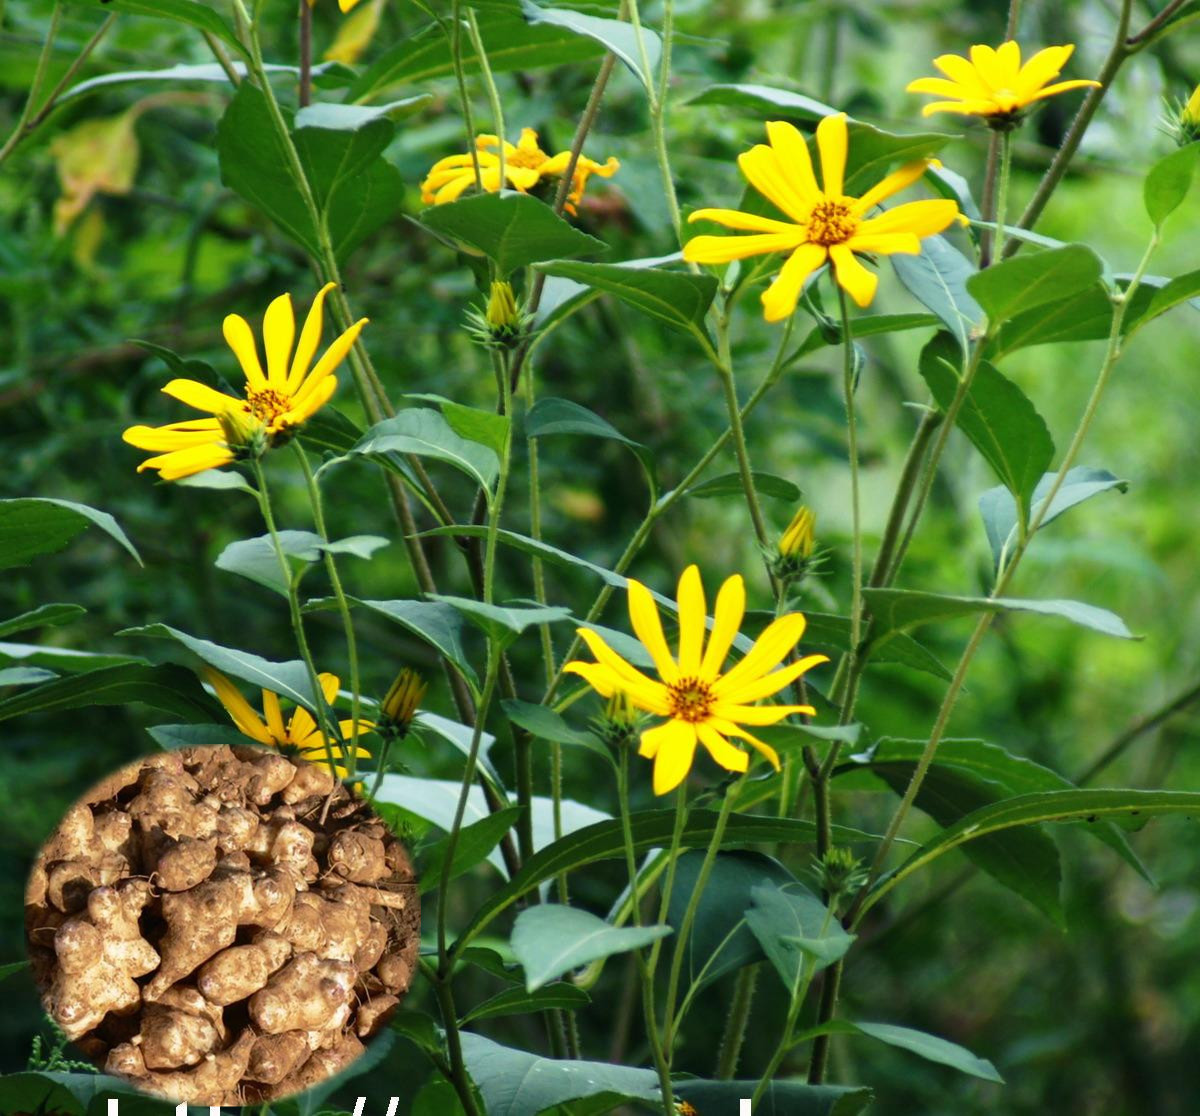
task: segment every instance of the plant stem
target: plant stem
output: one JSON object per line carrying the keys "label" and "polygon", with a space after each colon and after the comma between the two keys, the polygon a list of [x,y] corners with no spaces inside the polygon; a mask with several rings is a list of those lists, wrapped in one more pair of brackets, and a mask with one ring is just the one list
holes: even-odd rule
{"label": "plant stem", "polygon": [[738,972],[719,1048],[715,1076],[719,1080],[730,1080],[735,1076],[755,994],[760,962],[743,967]]}
{"label": "plant stem", "polygon": [[728,334],[728,315],[723,311],[718,320],[718,359],[714,362],[723,388],[735,454],[744,495],[756,537],[760,545],[767,546],[768,536],[765,522],[755,487],[737,394]]}
{"label": "plant stem", "polygon": [[445,1029],[448,1058],[449,1079],[454,1087],[460,1103],[466,1116],[482,1116],[476,1103],[469,1076],[466,1070],[457,1021],[457,1011],[449,979],[438,978],[433,981],[441,1015],[446,1025]]}
{"label": "plant stem", "polygon": [[[505,127],[501,101],[479,30],[474,10],[468,7],[467,12],[468,33],[480,65],[480,72],[484,82],[493,116],[493,123],[498,141],[497,149],[498,167],[498,190],[503,190],[505,185]],[[474,154],[477,170],[477,180],[482,184],[478,177],[478,156]]]}
{"label": "plant stem", "polygon": [[846,293],[839,284],[838,290],[843,342],[843,389],[847,423],[848,453],[851,487],[851,505],[853,538],[852,563],[850,638],[852,653],[858,656],[862,602],[862,546],[859,483],[859,463],[855,398],[855,370],[854,351]]}
{"label": "plant stem", "polygon": [[311,103],[312,82],[312,9],[309,0],[299,0],[299,69],[298,102],[301,108]]}

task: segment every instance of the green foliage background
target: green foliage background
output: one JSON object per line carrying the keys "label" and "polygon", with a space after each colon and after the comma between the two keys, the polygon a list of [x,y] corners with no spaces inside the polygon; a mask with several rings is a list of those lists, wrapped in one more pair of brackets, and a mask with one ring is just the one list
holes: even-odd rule
{"label": "green foliage background", "polygon": [[[97,530],[0,581],[0,617],[53,601],[79,602],[87,616],[26,639],[93,652],[156,654],[153,642],[113,634],[156,618],[198,635],[281,659],[289,637],[278,599],[213,567],[228,541],[260,533],[252,502],[219,492],[174,489],[133,473],[140,456],[119,440],[126,425],[179,417],[158,391],[165,368],[130,339],[148,339],[235,376],[218,327],[229,311],[253,317],[282,289],[304,302],[317,283],[300,252],[219,180],[213,136],[229,90],[209,83],[143,113],[135,127],[142,154],[132,193],[91,202],[103,228],[89,259],[80,226],[56,236],[51,212],[60,190],[48,139],[89,118],[113,115],[159,88],[130,83],[71,98],[0,170],[0,496],[47,496],[90,503],[115,515],[144,555],[142,569]],[[873,1084],[876,1113],[1180,1116],[1193,1111],[1200,1039],[1200,858],[1194,827],[1160,820],[1132,838],[1157,888],[1074,828],[1058,827],[1065,868],[1066,931],[952,856],[876,910],[846,976],[846,1015],[915,1026],[949,1038],[994,1061],[1009,1084],[993,1086],[864,1040],[835,1043],[832,1080]],[[1127,727],[1195,684],[1200,664],[1195,478],[1200,467],[1200,312],[1186,306],[1139,336],[1119,370],[1081,462],[1112,469],[1131,489],[1099,498],[1045,532],[1020,579],[1028,595],[1086,600],[1117,612],[1144,641],[1124,643],[1038,617],[1001,617],[951,725],[954,737],[981,737],[1071,775],[1086,769]],[[761,118],[720,106],[688,106],[688,98],[714,82],[755,82],[796,89],[898,131],[921,130],[917,99],[902,92],[938,52],[1001,39],[1006,9],[998,4],[681,3],[668,132],[682,205],[735,204],[742,188],[733,157],[761,135]],[[346,266],[353,304],[369,315],[368,344],[391,394],[434,392],[490,408],[494,389],[486,359],[460,329],[476,284],[454,253],[415,225],[421,176],[436,158],[463,147],[464,131],[447,77],[400,88],[433,97],[405,119],[386,156],[407,183],[404,207]],[[654,452],[661,477],[678,479],[725,426],[714,373],[684,340],[610,299],[588,306],[537,351],[538,392],[581,402]],[[1139,198],[1145,168],[1172,145],[1158,126],[1162,97],[1185,97],[1200,74],[1200,43],[1188,28],[1128,64],[1038,231],[1088,243],[1118,270],[1132,270],[1149,232]],[[21,957],[20,891],[35,850],[72,798],[113,766],[151,748],[145,729],[163,716],[136,703],[6,720],[0,769],[0,958]],[[818,611],[847,596],[849,516],[836,348],[800,361],[747,426],[756,457],[801,486],[831,555],[805,602]],[[619,67],[586,151],[623,163],[612,184],[594,183],[578,224],[610,245],[612,261],[666,254],[673,247],[640,97],[632,76]],[[641,518],[646,498],[638,471],[620,445],[560,438],[543,442],[544,534],[609,567]],[[878,536],[914,420],[905,403],[925,396],[914,366],[927,330],[870,339],[859,397],[868,550]],[[967,594],[987,592],[990,560],[975,501],[994,482],[985,465],[957,435],[904,581]],[[634,575],[668,593],[683,565],[699,558],[709,583],[760,560],[739,500],[684,500],[657,530]],[[499,75],[509,128],[537,127],[548,151],[567,148],[596,67],[592,61]],[[1028,348],[1004,369],[1036,402],[1061,446],[1075,427],[1102,345]],[[1200,785],[1196,713],[1187,708],[1134,743],[1098,784],[1192,789]],[[212,59],[191,28],[124,14],[80,76]],[[1025,43],[1078,42],[1069,77],[1097,71],[1112,27],[1106,4],[1031,2],[1020,16]],[[859,719],[916,737],[927,731],[942,691],[936,679],[884,666],[867,677]],[[0,30],[0,132],[16,121],[46,23],[45,5],[9,0]],[[428,647],[362,614],[366,691],[381,694],[400,665],[419,666],[436,680],[429,707],[451,708]],[[384,484],[374,472],[343,467],[330,508],[332,535],[390,531]],[[1076,98],[1050,102],[1017,137],[1013,198],[1025,199],[1062,135]],[[22,1069],[41,1014],[24,975],[9,978],[0,1030],[0,1070]],[[614,959],[582,1018],[585,1049],[606,1059],[627,969]],[[393,598],[417,595],[401,545],[348,572],[356,596]],[[1153,271],[1175,275],[1193,266],[1200,218],[1193,199],[1173,218]],[[346,1096],[385,1097],[427,1071],[402,1040],[382,1069],[348,1086]],[[691,1020],[685,1069],[708,1066],[727,989],[715,989]],[[978,184],[987,133],[941,117],[932,126],[956,134],[943,160]],[[783,997],[763,979],[745,1069],[766,1057]],[[765,368],[776,334],[748,312],[734,334],[739,365]],[[570,752],[566,795],[608,809],[595,759]],[[879,832],[895,801],[884,787],[863,781],[853,800],[853,824]],[[90,3],[65,6],[59,71],[101,19]],[[304,494],[284,462],[270,462],[285,523],[307,526]],[[432,742],[402,758],[415,773],[457,779],[460,759]],[[576,879],[578,901],[601,911],[622,883],[616,865]],[[416,5],[392,0],[375,42],[395,41],[426,20]],[[540,1024],[531,1016],[482,1026],[501,1041],[538,1050]],[[432,544],[443,592],[468,592],[452,541]],[[313,620],[317,662],[337,662],[342,644],[333,612]],[[594,584],[551,569],[551,602],[589,601]],[[957,622],[927,629],[933,651],[953,663],[966,633]],[[499,580],[513,596],[529,594],[526,559],[503,552]],[[292,6],[267,4],[280,56],[291,56]],[[919,309],[885,273],[878,312]],[[452,505],[465,515],[472,495],[460,476],[438,474]],[[315,8],[317,44],[331,40],[340,15],[324,0]],[[541,676],[530,645],[514,651],[532,695]],[[463,912],[492,884],[481,871],[464,887]],[[482,973],[467,978],[468,1003],[496,990]],[[768,500],[772,528],[783,529],[794,508]],[[348,386],[334,404],[361,421]],[[525,491],[514,486],[512,515],[523,522]],[[648,779],[637,779],[639,806],[650,806]]]}

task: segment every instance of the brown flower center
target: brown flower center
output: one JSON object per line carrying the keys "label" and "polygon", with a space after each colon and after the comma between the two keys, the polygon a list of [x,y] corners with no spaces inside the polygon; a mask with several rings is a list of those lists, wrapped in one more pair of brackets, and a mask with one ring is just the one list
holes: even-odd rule
{"label": "brown flower center", "polygon": [[247,391],[246,402],[249,412],[261,421],[269,425],[275,421],[278,417],[290,409],[292,402],[289,396],[270,388]]}
{"label": "brown flower center", "polygon": [[708,684],[696,678],[683,678],[668,687],[668,696],[672,717],[693,723],[706,720],[709,716],[714,697]]}
{"label": "brown flower center", "polygon": [[852,214],[849,206],[840,201],[824,200],[815,206],[809,216],[808,225],[808,236],[811,243],[826,246],[842,243],[849,239],[855,232],[858,222]]}

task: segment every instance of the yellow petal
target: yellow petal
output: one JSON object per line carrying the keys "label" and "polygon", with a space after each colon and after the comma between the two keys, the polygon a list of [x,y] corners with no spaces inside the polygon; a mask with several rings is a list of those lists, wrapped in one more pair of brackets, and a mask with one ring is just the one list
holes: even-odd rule
{"label": "yellow petal", "polygon": [[730,704],[721,701],[711,708],[711,717],[741,725],[765,726],[774,725],[791,714],[815,715],[815,708],[807,705],[771,705],[763,706]]}
{"label": "yellow petal", "polygon": [[1074,51],[1074,45],[1069,45],[1047,47],[1035,53],[1020,70],[1014,92],[1030,96],[1058,75]]}
{"label": "yellow petal", "polygon": [[1085,88],[1100,87],[1100,82],[1093,80],[1075,79],[1047,86],[1028,98],[1030,102],[1076,89]]}
{"label": "yellow petal", "polygon": [[684,678],[694,678],[699,676],[707,611],[705,597],[698,567],[694,564],[687,567],[679,579],[677,590],[678,620],[679,625],[678,666],[680,676]]}
{"label": "yellow petal", "polygon": [[899,232],[874,235],[855,234],[845,245],[854,252],[885,254],[919,254],[921,250],[920,239],[914,233]]}
{"label": "yellow petal", "polygon": [[700,675],[704,678],[714,678],[718,676],[740,627],[745,611],[746,596],[744,580],[740,575],[735,574],[725,580],[719,591],[714,611],[714,620],[700,669]]}
{"label": "yellow petal", "polygon": [[821,160],[823,190],[827,197],[840,197],[844,190],[844,174],[847,155],[848,140],[847,117],[845,113],[837,113],[823,118],[817,126],[816,137]]}
{"label": "yellow petal", "polygon": [[715,697],[724,700],[728,694],[737,693],[739,689],[774,669],[799,641],[806,627],[806,619],[802,613],[789,613],[772,621],[755,642],[750,651],[728,672],[720,677],[712,688]]}
{"label": "yellow petal", "polygon": [[871,236],[902,232],[912,233],[920,237],[933,235],[946,229],[959,216],[956,202],[946,199],[927,199],[898,205],[877,216],[861,222],[855,236]]}
{"label": "yellow petal", "polygon": [[282,714],[278,695],[263,688],[262,695],[263,710],[268,730],[276,740],[284,740],[286,736]]}
{"label": "yellow petal", "polygon": [[653,789],[656,796],[671,792],[683,782],[692,766],[696,745],[696,732],[694,726],[687,722],[672,720],[642,734],[642,746],[638,754],[654,756]]}
{"label": "yellow petal", "polygon": [[266,386],[266,380],[259,361],[254,337],[250,325],[240,315],[230,314],[223,321],[223,334],[227,343],[236,356],[246,378],[247,383],[252,390],[259,390]]}
{"label": "yellow petal", "polygon": [[787,171],[799,194],[811,203],[815,203],[820,192],[814,173],[809,148],[804,136],[792,124],[781,121],[771,121],[766,123],[766,129],[770,143],[778,154],[781,164]]}
{"label": "yellow petal", "polygon": [[926,77],[911,81],[906,87],[906,92],[919,93],[925,93],[957,99],[963,99],[972,96],[971,91],[959,83],[945,78]]}
{"label": "yellow petal", "polygon": [[780,764],[778,754],[773,748],[733,723],[714,718],[709,721],[712,727],[723,734],[745,740],[770,762],[776,771],[780,770]]}
{"label": "yellow petal", "polygon": [[302,383],[316,353],[323,330],[323,307],[327,293],[337,285],[331,281],[321,288],[314,298],[306,317],[292,361],[285,386],[286,392],[290,395],[295,394]]}
{"label": "yellow petal", "polygon": [[336,370],[350,351],[362,330],[369,321],[366,317],[357,321],[332,342],[300,389],[294,402],[298,403],[305,390],[311,384]]}
{"label": "yellow petal", "polygon": [[754,188],[796,222],[804,223],[816,197],[804,192],[802,183],[789,174],[788,168],[782,166],[775,150],[767,145],[757,145],[738,156],[738,164],[744,175]]}
{"label": "yellow petal", "polygon": [[721,698],[722,703],[748,704],[774,694],[800,676],[816,666],[829,661],[827,655],[815,654],[803,658],[781,669],[736,686],[722,687]]}
{"label": "yellow petal", "polygon": [[996,51],[996,57],[998,68],[1004,84],[1010,88],[1014,85],[1021,68],[1020,48],[1018,42],[1011,40],[1006,40]]}
{"label": "yellow petal", "polygon": [[970,61],[982,81],[989,91],[993,92],[1006,86],[1003,68],[994,49],[986,44],[975,44],[969,50]]}
{"label": "yellow petal", "polygon": [[579,629],[579,634],[599,662],[610,670],[619,681],[621,688],[645,708],[665,715],[669,709],[666,687],[662,683],[654,681],[627,662],[609,647],[598,634],[588,629]]}
{"label": "yellow petal", "polygon": [[957,55],[947,54],[934,58],[934,65],[952,80],[961,85],[967,94],[974,97],[986,97],[992,92],[982,79],[978,71],[967,59]]}
{"label": "yellow petal", "polygon": [[884,200],[904,189],[922,177],[928,166],[927,160],[921,159],[909,163],[888,175],[864,194],[850,209],[855,216],[862,216]]}
{"label": "yellow petal", "polygon": [[284,389],[286,385],[289,359],[295,337],[295,320],[290,294],[285,293],[273,300],[264,315],[263,328],[263,338],[267,364],[267,381],[270,386],[278,390]]}
{"label": "yellow petal", "polygon": [[675,661],[671,655],[664,635],[657,606],[648,588],[639,582],[630,578],[627,589],[629,614],[635,634],[648,651],[662,680],[669,685],[679,680],[680,673]]}
{"label": "yellow petal", "polygon": [[527,192],[537,184],[541,177],[537,170],[513,165],[506,163],[505,172],[505,177],[512,186],[522,192]]}
{"label": "yellow petal", "polygon": [[330,375],[317,383],[315,388],[305,393],[301,399],[279,417],[278,422],[282,427],[302,425],[329,400],[336,390],[338,383],[336,376]]}
{"label": "yellow petal", "polygon": [[217,419],[198,419],[155,427],[141,425],[128,428],[122,433],[122,439],[127,443],[141,449],[159,452],[169,451],[197,445],[221,443],[224,439]]}
{"label": "yellow petal", "polygon": [[774,281],[763,293],[761,297],[765,319],[770,322],[786,320],[794,312],[805,282],[811,273],[825,262],[827,251],[823,246],[812,244],[802,244],[793,251]]}
{"label": "yellow petal", "polygon": [[867,307],[873,299],[878,283],[877,275],[865,267],[851,249],[845,244],[831,246],[830,254],[838,283],[851,297],[859,307]]}
{"label": "yellow petal", "polygon": [[214,669],[205,667],[202,672],[238,729],[244,734],[264,744],[271,744],[271,737],[266,727],[240,692],[228,678]]}
{"label": "yellow petal", "polygon": [[567,663],[562,667],[563,673],[572,673],[581,677],[595,690],[603,697],[608,698],[620,688],[620,681],[614,673],[601,664],[575,660]]}
{"label": "yellow petal", "polygon": [[715,762],[726,770],[743,774],[748,768],[749,756],[746,752],[732,744],[709,724],[700,722],[696,727],[697,736]]}
{"label": "yellow petal", "polygon": [[794,234],[798,232],[797,226],[770,218],[737,210],[717,208],[704,208],[692,212],[688,218],[689,224],[701,220],[709,220],[735,230],[786,234]]}
{"label": "yellow petal", "polygon": [[214,444],[195,446],[177,450],[145,460],[138,467],[137,471],[157,470],[162,481],[176,480],[225,465],[234,460],[234,454],[223,444]]}
{"label": "yellow petal", "polygon": [[186,379],[174,379],[161,389],[163,393],[196,409],[214,414],[223,414],[232,407],[239,406],[239,401],[199,382]]}
{"label": "yellow petal", "polygon": [[793,250],[803,232],[797,231],[786,234],[768,234],[741,236],[717,236],[703,235],[692,238],[683,246],[683,258],[689,262],[705,264],[717,264],[758,255],[764,255]]}

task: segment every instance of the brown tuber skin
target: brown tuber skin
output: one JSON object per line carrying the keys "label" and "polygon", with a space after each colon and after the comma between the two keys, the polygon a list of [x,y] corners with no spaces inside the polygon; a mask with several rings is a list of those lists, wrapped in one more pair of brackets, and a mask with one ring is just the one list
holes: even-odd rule
{"label": "brown tuber skin", "polygon": [[69,811],[34,865],[26,892],[26,931],[32,967],[50,1017],[97,1063],[151,1094],[200,1106],[260,1104],[309,1087],[342,1069],[363,1052],[362,1041],[379,1031],[409,985],[419,946],[420,904],[408,854],[377,818],[324,770],[249,746],[173,750],[144,760],[110,776]]}

